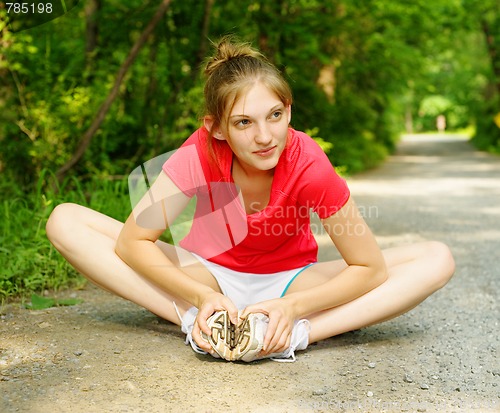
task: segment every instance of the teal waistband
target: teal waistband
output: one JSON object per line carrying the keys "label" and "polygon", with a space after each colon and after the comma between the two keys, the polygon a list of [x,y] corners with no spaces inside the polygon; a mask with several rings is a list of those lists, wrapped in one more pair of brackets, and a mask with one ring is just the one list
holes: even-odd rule
{"label": "teal waistband", "polygon": [[292,283],[296,278],[299,275],[306,269],[315,264],[316,263],[311,263],[300,269],[292,278],[288,283],[282,293],[280,297],[280,298],[284,296]]}

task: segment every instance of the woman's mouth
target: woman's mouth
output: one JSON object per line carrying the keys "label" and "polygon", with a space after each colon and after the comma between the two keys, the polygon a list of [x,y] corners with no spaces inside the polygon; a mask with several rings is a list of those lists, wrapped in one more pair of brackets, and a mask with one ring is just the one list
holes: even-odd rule
{"label": "woman's mouth", "polygon": [[255,154],[262,157],[268,157],[273,155],[277,147],[276,145],[271,147],[256,151],[252,152]]}

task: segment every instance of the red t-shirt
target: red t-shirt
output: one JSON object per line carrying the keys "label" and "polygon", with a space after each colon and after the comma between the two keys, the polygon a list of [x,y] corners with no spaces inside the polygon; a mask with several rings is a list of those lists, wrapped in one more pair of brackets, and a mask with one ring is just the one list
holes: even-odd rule
{"label": "red t-shirt", "polygon": [[237,271],[261,274],[277,272],[301,267],[317,261],[318,247],[310,228],[310,210],[316,212],[321,219],[331,216],[344,206],[350,195],[346,182],[338,176],[326,155],[313,139],[303,133],[290,128],[287,144],[275,168],[269,203],[262,211],[247,215],[231,175],[233,153],[225,141],[212,140],[212,157],[208,145],[208,132],[202,126],[163,164],[163,170],[183,193],[190,197],[197,196],[196,207],[189,234],[179,242],[180,246],[213,262]]}

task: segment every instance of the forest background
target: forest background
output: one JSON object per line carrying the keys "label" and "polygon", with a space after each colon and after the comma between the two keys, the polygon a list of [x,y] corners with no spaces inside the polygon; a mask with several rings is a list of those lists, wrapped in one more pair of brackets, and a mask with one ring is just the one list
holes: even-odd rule
{"label": "forest background", "polygon": [[173,0],[69,0],[61,1],[59,17],[43,24],[48,13],[15,16],[9,2],[0,2],[0,287],[0,300],[48,289],[80,285],[83,281],[64,261],[45,238],[45,224],[52,209],[60,202],[77,202],[122,220],[130,213],[127,175],[143,162],[178,147],[199,126],[203,108],[201,65],[211,50],[210,41],[230,33],[257,46],[282,70],[294,93],[293,126],[315,137],[342,174],[351,174],[376,166],[393,150],[401,133],[435,131],[437,116],[446,116],[447,130],[466,132],[478,148],[500,153],[500,3],[496,0],[284,0],[266,1]]}

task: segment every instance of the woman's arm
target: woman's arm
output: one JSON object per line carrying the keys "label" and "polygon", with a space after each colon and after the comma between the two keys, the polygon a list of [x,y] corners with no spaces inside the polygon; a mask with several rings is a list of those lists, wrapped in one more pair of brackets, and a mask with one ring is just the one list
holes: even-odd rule
{"label": "woman's arm", "polygon": [[179,190],[168,176],[162,172],[150,189],[138,203],[124,225],[116,244],[115,251],[120,258],[134,270],[158,286],[163,290],[190,303],[199,308],[208,294],[213,293],[213,289],[193,279],[176,266],[160,249],[155,243],[165,230],[175,219],[186,206],[190,199]]}
{"label": "woman's arm", "polygon": [[347,264],[347,268],[336,275],[332,274],[326,274],[326,281],[318,284],[317,280],[313,281],[314,286],[308,287],[305,279],[300,290],[289,293],[281,298],[266,301],[249,306],[245,310],[242,317],[252,312],[260,312],[269,316],[269,325],[264,340],[263,355],[282,352],[289,347],[291,334],[295,319],[300,319],[317,312],[338,306],[353,300],[382,284],[387,278],[386,268],[383,256],[372,233],[361,216],[353,200],[349,199],[342,209],[332,216],[323,220],[323,225]]}
{"label": "woman's arm", "polygon": [[364,220],[353,200],[349,199],[342,209],[332,216],[321,221],[325,229],[347,264],[347,268],[342,271],[324,284],[290,294],[284,297],[295,310],[298,319],[313,313],[338,306],[353,300],[382,284],[387,278],[385,262],[381,251],[371,231]]}

